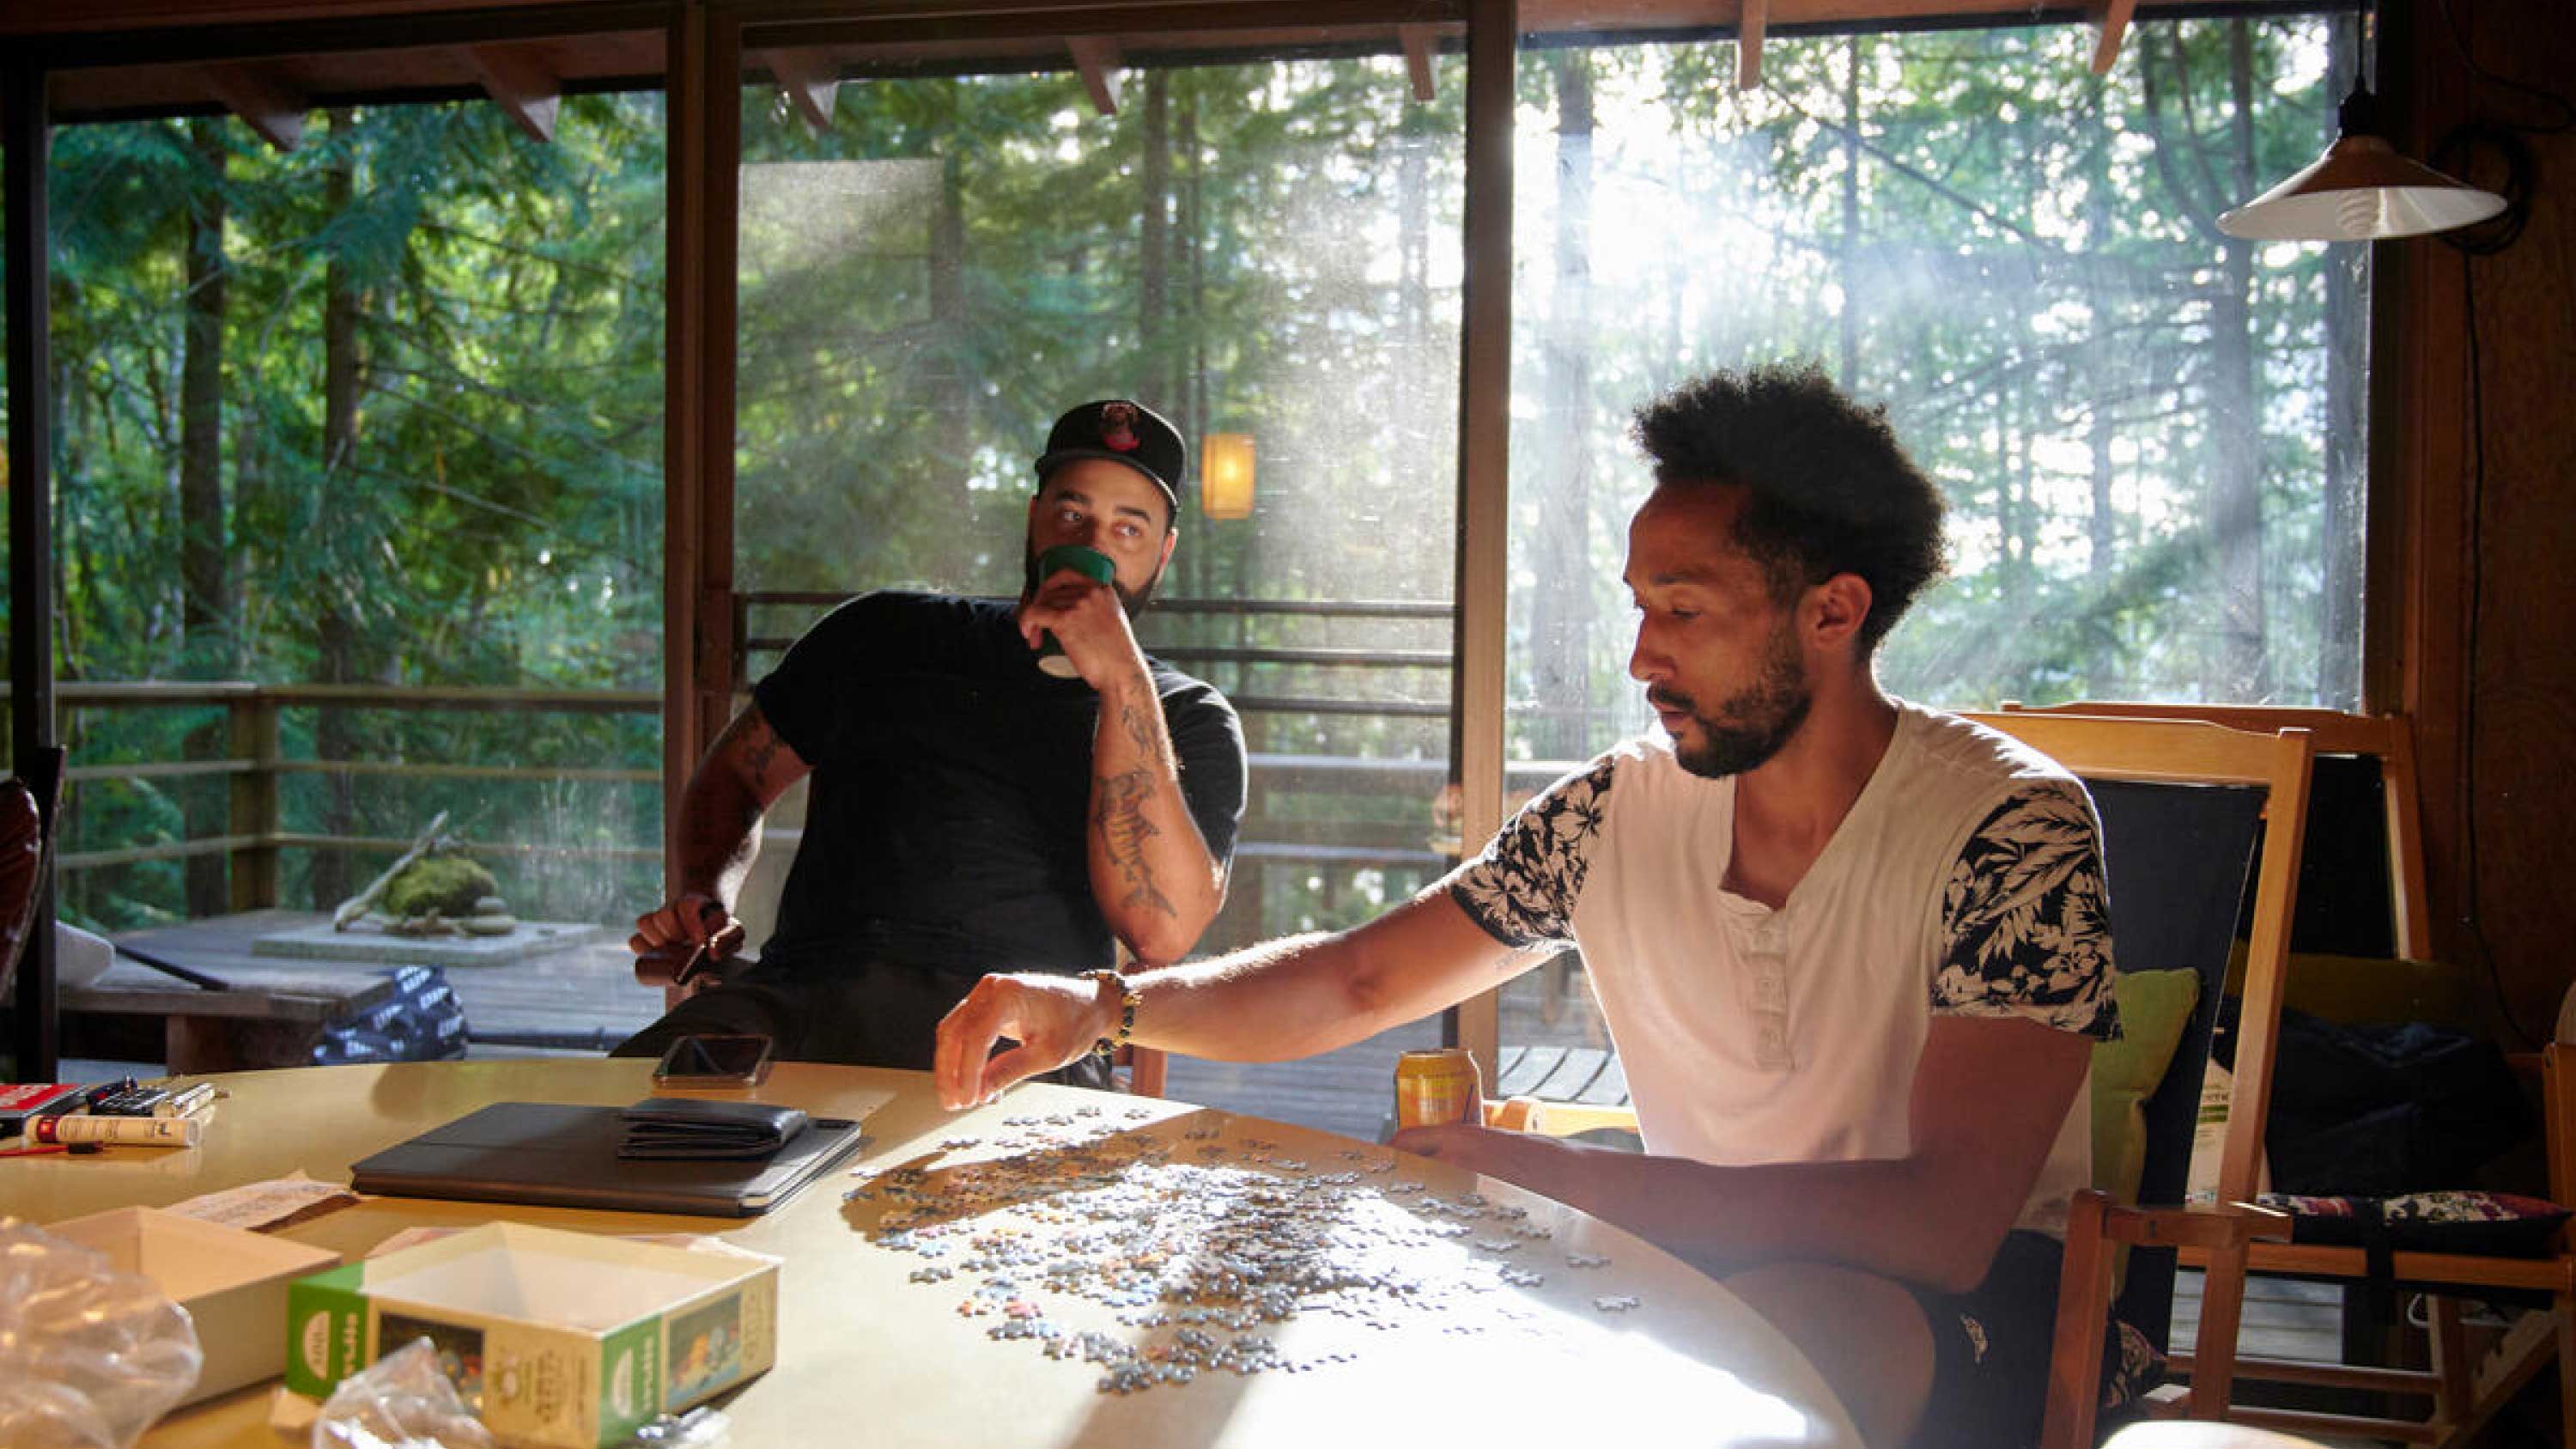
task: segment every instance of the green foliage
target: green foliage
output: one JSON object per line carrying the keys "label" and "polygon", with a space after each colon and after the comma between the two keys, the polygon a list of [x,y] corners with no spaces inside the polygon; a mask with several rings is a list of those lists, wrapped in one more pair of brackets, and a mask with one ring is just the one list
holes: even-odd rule
{"label": "green foliage", "polygon": [[[59,132],[52,154],[59,676],[66,680],[212,679],[654,689],[660,674],[662,140],[657,96],[567,98],[553,145],[528,143],[486,104],[380,107],[332,113],[295,153],[273,153],[236,122],[219,122],[220,171],[179,121],[80,126]],[[440,808],[474,819],[479,836],[595,851],[657,837],[658,799],[650,785],[565,785],[592,798],[571,809],[538,784],[297,776],[286,783],[283,827],[290,832],[406,838]],[[301,708],[285,715],[286,756],[653,769],[660,731],[651,717],[384,714]],[[190,630],[181,610],[181,374],[186,359],[188,220],[223,211],[221,490],[229,597],[220,628]],[[88,783],[74,791],[64,848],[75,853],[226,834],[226,781],[218,777]],[[221,757],[222,709],[78,711],[65,730],[81,764]],[[73,873],[64,900],[73,917],[117,928],[181,914],[183,866],[167,861]],[[549,860],[529,905],[613,920],[654,887],[652,869],[590,855],[576,871]],[[334,286],[350,301],[353,426],[330,437],[327,317]],[[316,897],[347,889],[351,861],[337,856]]]}
{"label": "green foliage", "polygon": [[[2257,247],[2218,234],[2214,215],[2316,155],[2350,72],[2350,27],[2295,16],[2141,23],[2112,77],[2091,75],[2083,27],[2048,26],[1776,40],[1765,49],[1763,88],[1736,91],[1732,44],[1632,48],[1588,73],[1596,125],[1575,143],[1563,131],[1567,77],[1556,54],[1523,57],[1516,392],[1532,401],[1514,435],[1515,573],[1531,579],[1513,616],[1515,748],[1580,755],[1646,723],[1625,678],[1624,522],[1646,485],[1624,443],[1622,413],[1651,392],[1705,369],[1791,355],[1818,358],[1854,396],[1885,405],[1900,439],[1950,496],[1953,571],[1887,642],[1880,674],[1906,696],[1957,706],[2086,697],[2356,704],[2359,631],[2327,637],[2328,596],[2359,618],[2358,438],[2335,460],[2337,402],[2360,398],[2365,271],[2355,259],[2320,247]],[[1587,701],[1576,736],[1552,728],[1569,696]],[[2330,494],[2352,509],[2330,524]]]}
{"label": "green foliage", "polygon": [[[1727,43],[1534,52],[1521,59],[1508,699],[1515,756],[1577,756],[1645,723],[1626,676],[1625,520],[1647,483],[1623,436],[1632,405],[1706,367],[1807,354],[1877,401],[1953,502],[1954,575],[1888,643],[1883,672],[1904,693],[1953,705],[2092,694],[2351,702],[2353,640],[2326,637],[2322,597],[2357,586],[2357,453],[2333,420],[2359,381],[2358,264],[2311,248],[2247,249],[2211,229],[2213,212],[2306,161],[2327,131],[2348,43],[2318,18],[2141,22],[2112,78],[2091,76],[2080,25],[1773,40],[1760,92],[1737,92]],[[656,95],[567,97],[554,143],[531,144],[479,102],[332,112],[295,153],[275,154],[234,121],[69,127],[52,152],[60,668],[64,678],[656,689],[661,660],[664,139]],[[1414,102],[1399,57],[1134,69],[1114,115],[1098,115],[1071,74],[883,79],[841,87],[833,129],[816,135],[770,86],[743,92],[735,587],[834,593],[893,586],[1016,593],[1032,454],[1056,413],[1088,397],[1138,395],[1203,433],[1251,432],[1261,458],[1255,517],[1210,522],[1187,497],[1165,599],[1448,602],[1454,588],[1463,65],[1444,57],[1433,102]],[[282,718],[285,757],[562,771],[542,780],[293,773],[281,790],[286,831],[403,841],[443,808],[478,842],[541,845],[508,866],[520,915],[619,920],[657,892],[658,786],[597,773],[658,768],[657,716],[292,708]],[[1239,696],[1278,703],[1246,719],[1256,751],[1435,764],[1449,756],[1450,620],[1169,610],[1146,617],[1148,641]],[[1437,770],[1387,789],[1317,766],[1258,806],[1264,839],[1360,841],[1379,857],[1272,883],[1269,925],[1343,923],[1418,882]],[[227,593],[220,624],[191,624],[183,589],[187,341],[190,227],[223,216],[219,480]],[[64,845],[78,853],[226,834],[229,780],[212,774],[83,784]],[[69,723],[79,762],[222,760],[235,748],[225,706],[84,711]],[[74,917],[119,928],[182,914],[192,899],[183,862],[76,872],[65,900]],[[290,888],[327,903],[378,859],[293,851]],[[1243,648],[1422,654],[1430,664],[1235,663]],[[752,635],[789,637],[815,609],[761,608]]]}

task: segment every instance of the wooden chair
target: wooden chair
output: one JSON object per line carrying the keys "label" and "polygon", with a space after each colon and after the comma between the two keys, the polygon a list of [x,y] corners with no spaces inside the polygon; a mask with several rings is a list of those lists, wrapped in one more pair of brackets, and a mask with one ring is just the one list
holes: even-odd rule
{"label": "wooden chair", "polygon": [[0,860],[0,1000],[7,999],[22,956],[35,929],[46,924],[35,919],[41,888],[48,875],[67,752],[59,746],[40,750],[34,767],[26,778],[10,777],[0,788]]}
{"label": "wooden chair", "polygon": [[[2536,1260],[2457,1253],[2394,1253],[2389,1266],[2396,1285],[2427,1294],[2430,1369],[2416,1370],[2331,1365],[2236,1355],[2233,1340],[2202,1346],[2175,1367],[2229,1391],[2238,1379],[2358,1389],[2431,1401],[2423,1418],[2337,1414],[2238,1406],[2225,1411],[2236,1422],[2300,1431],[2355,1434],[2451,1447],[2466,1443],[2554,1359],[2559,1370],[2562,1443],[2576,1443],[2576,1237],[2563,1232],[2551,1255]],[[2275,722],[2310,729],[2318,753],[2370,756],[2379,761],[2391,876],[2391,938],[2400,954],[2419,961],[2432,954],[2411,731],[2404,716],[2361,716],[2302,709],[2082,702],[2030,713],[2055,717],[2203,718],[2240,726]],[[2548,1047],[2539,1057],[2552,1201],[2576,1208],[2576,1043]],[[2255,1241],[2240,1268],[2213,1262],[2210,1292],[2242,1293],[2220,1280],[2248,1272],[2345,1282],[2370,1282],[2367,1252],[2361,1248]],[[2545,1294],[2550,1311],[2526,1315],[2483,1361],[2473,1361],[2462,1293]]]}
{"label": "wooden chair", "polygon": [[[2532,1258],[2399,1250],[2389,1255],[2389,1283],[2428,1294],[2431,1368],[2416,1371],[2235,1356],[2232,1341],[2203,1345],[2186,1368],[2200,1381],[2229,1385],[2239,1379],[2323,1385],[2431,1400],[2431,1408],[2421,1419],[2233,1406],[2225,1414],[2231,1421],[2286,1430],[2389,1438],[2456,1449],[2472,1440],[2534,1377],[2554,1363],[2560,1376],[2560,1443],[2576,1441],[2576,1236],[2562,1228],[2548,1256]],[[2576,1205],[2576,1044],[2552,1043],[2541,1054],[2551,1197],[2560,1206]],[[2292,1243],[2256,1243],[2241,1266],[2212,1264],[2211,1279],[2253,1272],[2355,1283],[2372,1281],[2366,1248]],[[2472,1359],[2463,1310],[2462,1294],[2540,1295],[2549,1308],[2523,1316],[2482,1363]]]}
{"label": "wooden chair", "polygon": [[2364,715],[2302,707],[2171,704],[2123,701],[2084,701],[2040,707],[2007,701],[2003,712],[2112,718],[2190,720],[2267,735],[2289,727],[2307,730],[2316,756],[2352,756],[2376,759],[2379,768],[2386,850],[2390,873],[2391,942],[2398,955],[2417,960],[2427,959],[2433,951],[2411,722],[2404,715]]}
{"label": "wooden chair", "polygon": [[[2123,972],[2189,967],[2201,980],[2198,1006],[2145,1110],[2145,1164],[2134,1203],[2119,1203],[2099,1191],[2080,1194],[2070,1210],[2042,1444],[2054,1449],[2091,1445],[2097,1420],[2104,1326],[2114,1312],[2156,1342],[2167,1337],[2176,1249],[2195,1248],[2227,1261],[2260,1234],[2286,1233],[2285,1220],[2245,1204],[2254,1195],[2300,853],[2298,831],[2256,832],[2260,817],[2304,819],[2310,775],[2311,738],[2299,728],[2265,734],[2176,719],[2122,720],[2013,713],[1970,716],[2038,748],[2086,781],[2101,817],[2115,959]],[[2249,867],[2256,885],[2231,1106],[2218,1169],[2218,1208],[2182,1207],[2202,1081]],[[2199,1342],[2232,1344],[2240,1303],[2222,1291],[2204,1295]],[[2156,1406],[2217,1419],[2226,1400],[2202,1385],[2196,1398]],[[2115,1246],[2131,1247],[2125,1281],[2114,1296]]]}
{"label": "wooden chair", "polygon": [[[2141,806],[2147,799],[2187,800],[2189,796],[2143,794],[2135,787],[2188,786],[2237,791],[2270,820],[2305,819],[2313,751],[2312,737],[2301,727],[2263,733],[2180,719],[2120,719],[2009,712],[1968,716],[2034,746],[2086,781],[2103,816],[2115,953],[2126,971],[2158,965],[2193,964],[2214,929],[2233,933],[2240,896],[2221,899],[2195,890],[2179,897],[2144,879],[2137,883],[2157,904],[2122,903],[2120,847],[2129,843],[2133,857],[2148,852],[2183,822]],[[2254,862],[2256,884],[2233,1074],[2235,1085],[2216,1185],[2220,1201],[2250,1200],[2256,1191],[2275,1044],[2302,845],[2298,829],[2267,831]],[[2201,1066],[2194,1062],[2187,1082],[2168,1075],[2166,1086],[2198,1100]],[[2204,991],[2204,1008],[2215,1017],[2217,991]],[[2152,1200],[2161,1184],[2151,1181],[2140,1188]],[[2189,924],[2178,925],[2177,911],[2191,912]],[[2222,862],[2233,873],[2239,856]]]}
{"label": "wooden chair", "polygon": [[2317,1441],[2242,1426],[2205,1422],[2175,1422],[2171,1423],[2144,1423],[2124,1428],[2105,1441],[2102,1449],[2329,1449]]}

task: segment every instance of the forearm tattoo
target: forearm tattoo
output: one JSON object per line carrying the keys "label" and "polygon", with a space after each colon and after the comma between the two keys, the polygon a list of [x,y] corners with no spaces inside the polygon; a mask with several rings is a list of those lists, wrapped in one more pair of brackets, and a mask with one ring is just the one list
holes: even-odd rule
{"label": "forearm tattoo", "polygon": [[[1155,779],[1150,766],[1141,765],[1120,774],[1096,778],[1098,805],[1093,819],[1109,858],[1131,889],[1121,904],[1130,909],[1150,909],[1168,916],[1177,916],[1177,908],[1157,887],[1147,853],[1149,840],[1163,832],[1147,817],[1146,806],[1154,793]],[[1119,719],[1125,732],[1141,752],[1158,760],[1162,755],[1149,724],[1133,705],[1123,708]]]}
{"label": "forearm tattoo", "polygon": [[772,765],[783,743],[777,735],[763,724],[755,721],[746,736],[748,746],[745,762],[750,777],[757,782],[766,782]]}
{"label": "forearm tattoo", "polygon": [[1149,772],[1142,767],[1121,774],[1097,779],[1099,802],[1094,820],[1111,861],[1131,888],[1122,906],[1155,910],[1167,916],[1177,916],[1176,908],[1156,887],[1147,853],[1147,841],[1162,832],[1145,815],[1145,805],[1153,789]]}
{"label": "forearm tattoo", "polygon": [[1130,704],[1122,707],[1120,714],[1122,727],[1139,752],[1160,763],[1168,757],[1168,752],[1156,738],[1149,721],[1137,706]]}

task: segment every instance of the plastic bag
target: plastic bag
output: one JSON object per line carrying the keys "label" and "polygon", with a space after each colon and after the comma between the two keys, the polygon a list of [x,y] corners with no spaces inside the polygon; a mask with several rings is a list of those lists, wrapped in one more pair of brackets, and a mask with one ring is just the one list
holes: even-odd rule
{"label": "plastic bag", "polygon": [[188,1313],[147,1278],[114,1269],[106,1255],[14,1219],[0,1219],[0,1444],[15,1449],[125,1449],[194,1387],[203,1361],[196,1332]]}
{"label": "plastic bag", "polygon": [[364,1371],[341,1382],[323,1405],[310,1440],[315,1449],[492,1449],[496,1442],[467,1406],[441,1368],[433,1345],[425,1336],[384,1357]]}
{"label": "plastic bag", "polygon": [[711,1406],[703,1405],[679,1415],[664,1413],[640,1427],[627,1443],[644,1449],[722,1449],[730,1443],[730,1422],[726,1415]]}

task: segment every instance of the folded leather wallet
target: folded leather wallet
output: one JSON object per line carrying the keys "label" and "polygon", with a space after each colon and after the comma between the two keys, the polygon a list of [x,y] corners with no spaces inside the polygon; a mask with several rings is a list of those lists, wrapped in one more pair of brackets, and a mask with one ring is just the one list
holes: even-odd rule
{"label": "folded leather wallet", "polygon": [[651,1097],[621,1110],[623,1129],[617,1155],[625,1159],[749,1160],[770,1157],[808,1128],[808,1114],[798,1109],[758,1103]]}

